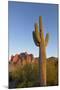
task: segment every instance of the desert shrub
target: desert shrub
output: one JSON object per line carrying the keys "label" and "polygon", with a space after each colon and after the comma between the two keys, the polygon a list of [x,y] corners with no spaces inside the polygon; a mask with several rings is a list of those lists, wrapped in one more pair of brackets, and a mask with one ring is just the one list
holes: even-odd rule
{"label": "desert shrub", "polygon": [[57,67],[58,67],[54,62],[50,61],[48,61],[47,64],[47,85],[51,85],[49,86],[53,85],[57,85],[57,81],[58,82],[57,80],[59,79],[57,79],[58,75],[57,76],[58,71]]}
{"label": "desert shrub", "polygon": [[[39,80],[38,76],[39,72],[38,74],[39,70],[38,63],[32,63],[32,64],[18,65],[15,66],[15,70],[11,71],[9,74],[9,82],[13,81],[16,82],[15,85],[15,87],[19,87],[17,88],[22,87],[27,87],[40,86],[39,84]],[[47,86],[51,85],[49,86],[53,85],[57,85],[58,81],[57,77],[58,78],[57,72],[58,74],[58,64],[56,64],[56,63],[49,60],[48,62],[47,60],[47,73],[46,71],[47,77]]]}
{"label": "desert shrub", "polygon": [[11,75],[9,76],[11,76],[13,80],[18,80],[17,85],[15,86],[20,87],[30,87],[35,85],[38,79],[38,65],[36,64],[26,64],[22,66],[19,66],[17,65],[15,70],[11,72]]}
{"label": "desert shrub", "polygon": [[30,81],[26,81],[28,82],[25,81],[21,83],[19,83],[17,84],[17,88],[19,88],[30,87],[34,86],[34,82]]}
{"label": "desert shrub", "polygon": [[23,73],[22,71],[23,75],[23,79],[22,83],[19,82],[17,86],[20,87],[29,87],[34,86],[37,80],[38,80],[38,76],[37,71],[38,71],[36,67],[38,65],[31,64],[27,64],[23,66]]}

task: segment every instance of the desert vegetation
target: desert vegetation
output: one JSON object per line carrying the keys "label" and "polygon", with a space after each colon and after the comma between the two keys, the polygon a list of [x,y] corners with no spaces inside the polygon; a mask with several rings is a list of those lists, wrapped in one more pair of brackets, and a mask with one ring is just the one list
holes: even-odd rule
{"label": "desert vegetation", "polygon": [[[39,64],[37,63],[26,63],[28,64],[20,65],[16,64],[12,64],[13,68],[14,66],[14,71],[12,68],[11,71],[9,73],[9,88],[19,88],[32,87],[39,87],[40,85],[39,76],[38,78],[39,72]],[[48,58],[47,61],[47,68],[46,66],[47,70],[46,74],[47,76],[46,75],[47,80],[47,85],[46,86],[58,85],[58,62],[57,58],[51,57],[52,58]],[[9,64],[11,64],[10,61]]]}
{"label": "desert vegetation", "polygon": [[20,66],[16,65],[16,69],[14,71],[10,72],[9,73],[9,81],[12,82],[13,81],[14,83],[17,79],[17,84],[16,82],[15,87],[29,87],[37,85],[36,83],[38,82],[38,64],[26,64],[22,66]]}

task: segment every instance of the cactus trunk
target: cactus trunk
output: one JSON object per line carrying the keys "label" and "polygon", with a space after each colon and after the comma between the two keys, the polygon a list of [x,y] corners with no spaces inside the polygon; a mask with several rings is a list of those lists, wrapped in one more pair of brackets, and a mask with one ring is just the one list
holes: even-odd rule
{"label": "cactus trunk", "polygon": [[36,23],[35,26],[35,31],[33,31],[33,38],[36,46],[39,47],[39,80],[40,86],[46,86],[46,47],[48,42],[49,36],[47,32],[46,37],[45,39],[44,36],[44,35],[42,21],[42,16],[40,16],[39,19],[39,31],[38,29],[38,25]]}
{"label": "cactus trunk", "polygon": [[43,49],[43,45],[41,49],[39,46],[39,69],[40,73],[39,71],[40,78],[39,76],[40,80],[40,86],[46,86],[46,58],[45,51]]}
{"label": "cactus trunk", "polygon": [[40,15],[39,20],[40,29],[39,27],[40,32],[40,35],[41,41],[39,49],[39,59],[40,63],[39,61],[40,66],[39,64],[40,68],[39,66],[40,70],[40,85],[42,86],[46,86],[46,56],[45,43],[43,30],[42,21],[42,17]]}

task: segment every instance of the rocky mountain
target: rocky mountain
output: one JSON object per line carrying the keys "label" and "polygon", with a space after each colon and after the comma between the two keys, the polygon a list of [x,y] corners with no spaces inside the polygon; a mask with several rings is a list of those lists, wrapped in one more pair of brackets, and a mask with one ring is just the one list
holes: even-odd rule
{"label": "rocky mountain", "polygon": [[[10,60],[9,63],[12,64],[18,64],[19,62],[19,64],[32,63],[33,62],[34,63],[38,63],[38,57],[34,57],[33,54],[29,54],[26,52],[22,52],[24,53],[16,54],[14,56],[12,55]],[[56,63],[58,60],[58,58],[56,57],[49,57],[51,58],[47,58],[47,62],[55,63],[54,62]]]}
{"label": "rocky mountain", "polygon": [[33,54],[29,54],[26,52],[18,54],[17,53],[14,57],[12,54],[10,61],[10,65],[11,63],[14,64],[19,64],[17,63],[21,64],[24,64],[33,62],[37,63],[38,62],[37,59],[39,58],[34,58]]}

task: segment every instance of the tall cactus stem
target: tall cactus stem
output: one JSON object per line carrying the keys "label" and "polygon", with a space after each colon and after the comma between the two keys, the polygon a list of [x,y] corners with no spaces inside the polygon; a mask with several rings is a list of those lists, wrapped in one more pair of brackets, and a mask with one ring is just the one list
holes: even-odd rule
{"label": "tall cactus stem", "polygon": [[40,16],[39,19],[39,27],[38,29],[38,24],[36,22],[35,27],[35,31],[33,31],[33,37],[35,44],[35,45],[39,47],[39,80],[40,86],[46,86],[46,47],[48,43],[49,35],[47,32],[46,37],[45,39],[44,36],[44,35],[42,21],[42,16]]}

